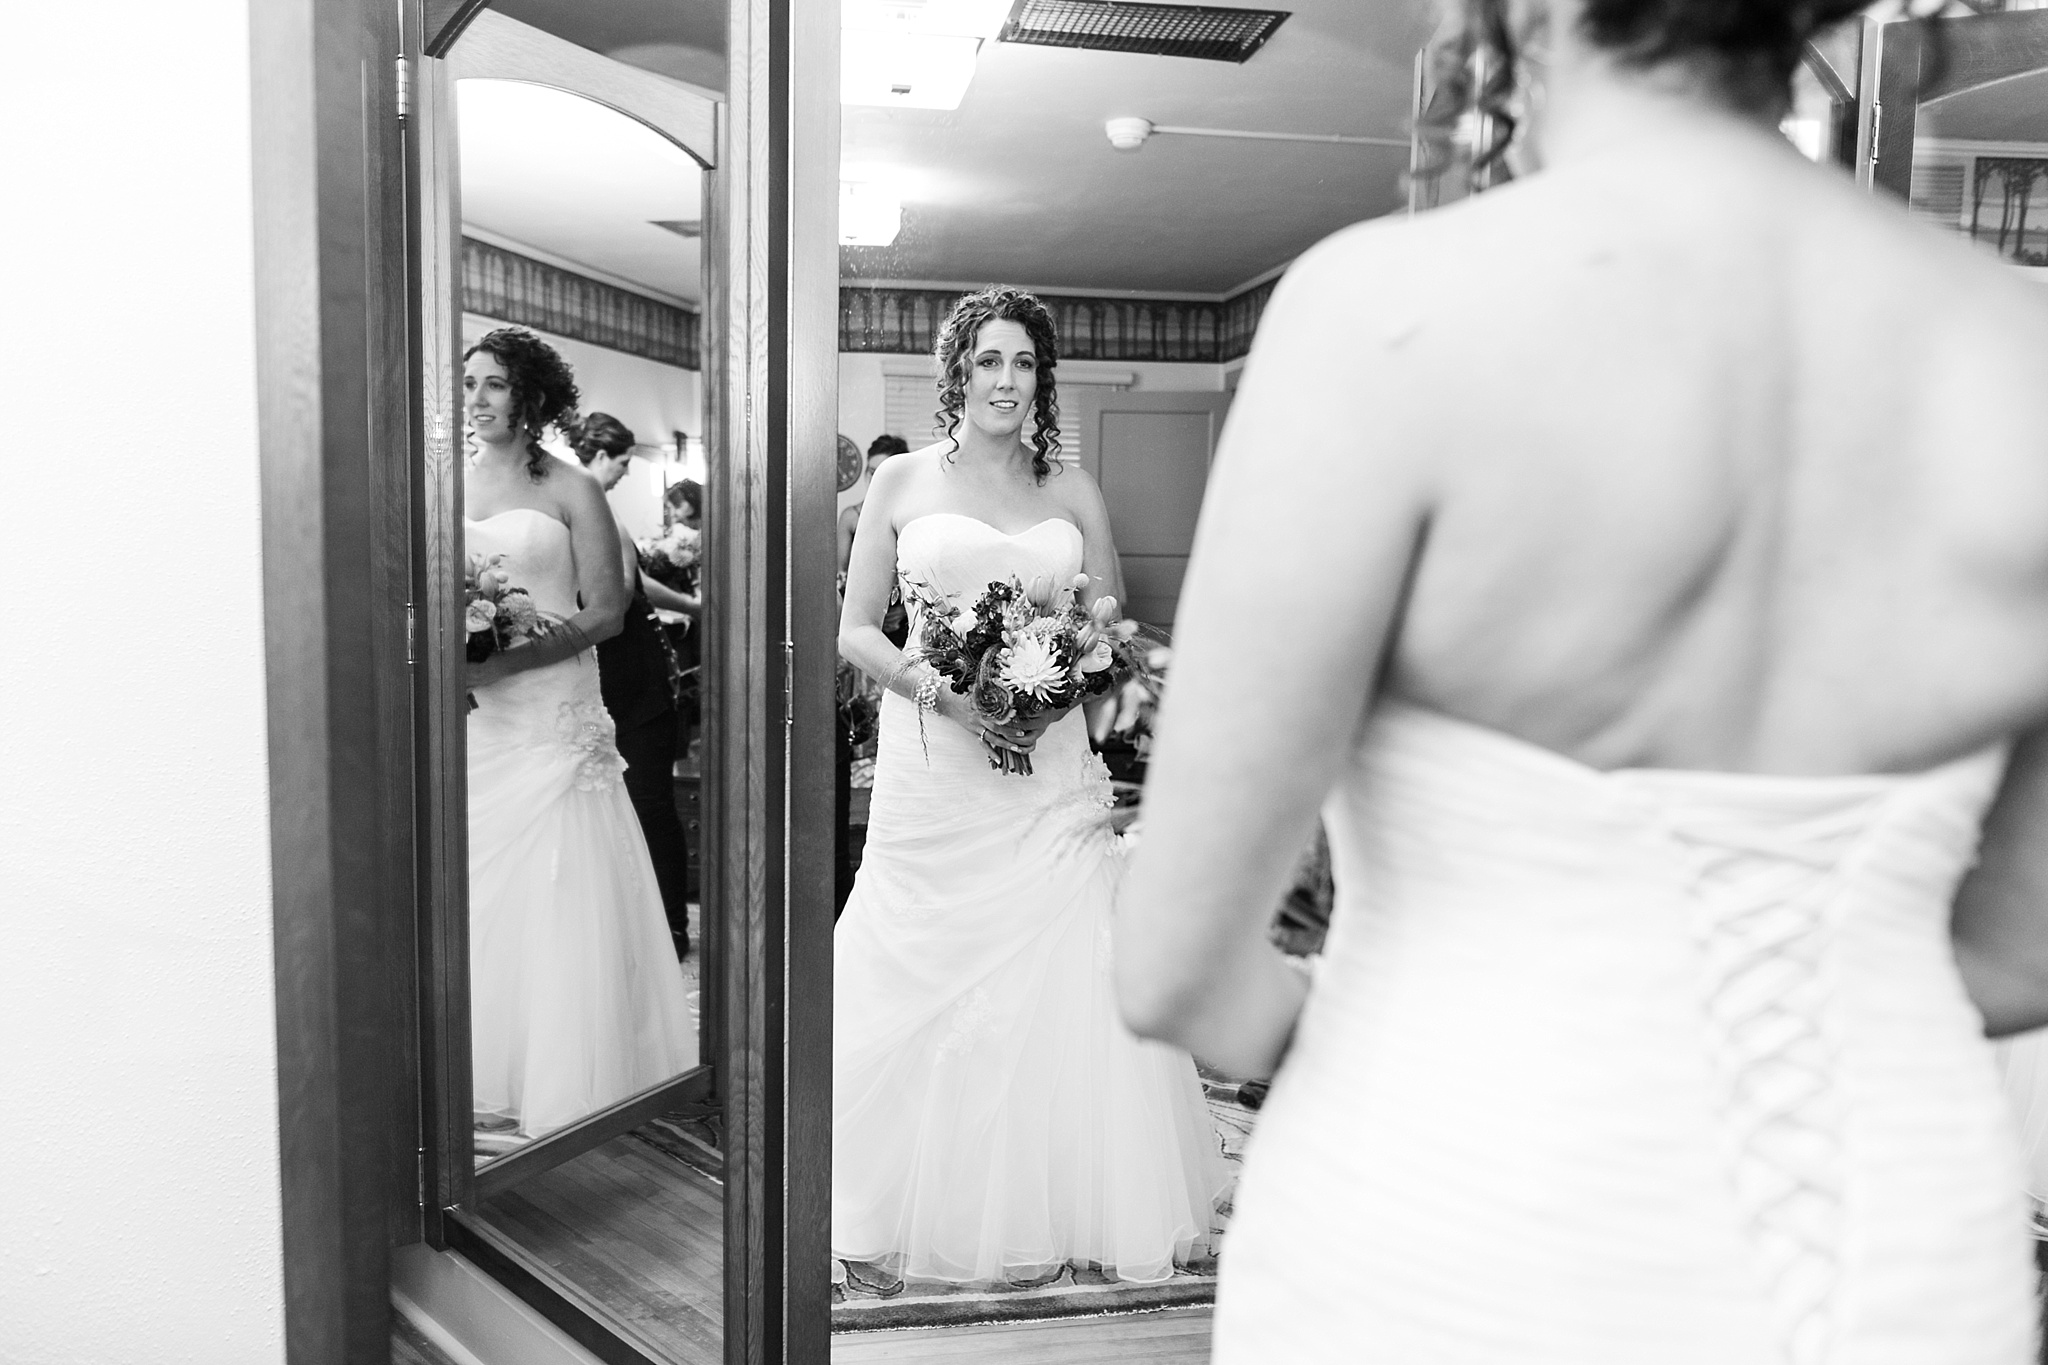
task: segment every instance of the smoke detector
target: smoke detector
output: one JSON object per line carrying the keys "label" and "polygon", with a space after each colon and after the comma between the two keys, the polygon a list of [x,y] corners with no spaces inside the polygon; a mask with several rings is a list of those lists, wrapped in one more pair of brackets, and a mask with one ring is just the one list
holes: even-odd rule
{"label": "smoke detector", "polygon": [[1122,117],[1106,120],[1105,131],[1112,147],[1119,151],[1132,152],[1141,149],[1154,130],[1154,126],[1150,120],[1134,117]]}

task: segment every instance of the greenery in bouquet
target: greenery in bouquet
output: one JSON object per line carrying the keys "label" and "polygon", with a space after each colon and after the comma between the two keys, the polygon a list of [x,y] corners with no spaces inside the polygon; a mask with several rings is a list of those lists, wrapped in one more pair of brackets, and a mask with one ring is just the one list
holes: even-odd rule
{"label": "greenery in bouquet", "polygon": [[[1089,608],[1079,600],[1090,579],[1083,573],[1062,586],[1043,574],[1027,585],[1017,579],[992,581],[968,607],[958,607],[926,585],[906,581],[907,594],[922,607],[912,654],[932,666],[955,692],[966,696],[976,715],[993,726],[1060,713],[1092,698],[1109,695],[1145,664],[1137,623],[1122,620],[1115,597],[1102,597]],[[1031,774],[1031,756],[988,746],[990,765],[1004,773]]]}
{"label": "greenery in bouquet", "polygon": [[677,522],[658,536],[640,539],[636,544],[642,573],[676,591],[694,595],[701,557],[701,532]]}

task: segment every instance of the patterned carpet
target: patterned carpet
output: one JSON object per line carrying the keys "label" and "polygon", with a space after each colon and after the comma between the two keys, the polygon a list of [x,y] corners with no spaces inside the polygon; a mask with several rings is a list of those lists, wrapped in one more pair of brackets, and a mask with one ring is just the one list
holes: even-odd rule
{"label": "patterned carpet", "polygon": [[[1032,1320],[1109,1313],[1138,1312],[1214,1302],[1215,1262],[1213,1255],[1188,1265],[1162,1284],[1132,1285],[1112,1280],[1093,1267],[1069,1264],[1052,1282],[1027,1286],[975,1288],[915,1279],[903,1281],[901,1290],[884,1297],[863,1283],[869,1277],[859,1265],[833,1290],[832,1331],[843,1332]],[[1237,1085],[1205,1074],[1204,1085],[1219,1147],[1233,1167],[1240,1161],[1256,1115],[1238,1102]],[[1227,1227],[1231,1194],[1226,1192],[1218,1213],[1219,1228]]]}

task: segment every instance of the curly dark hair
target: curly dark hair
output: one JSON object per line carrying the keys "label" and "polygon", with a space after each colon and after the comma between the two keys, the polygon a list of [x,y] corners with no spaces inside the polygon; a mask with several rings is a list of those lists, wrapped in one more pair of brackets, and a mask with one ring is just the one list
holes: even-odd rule
{"label": "curly dark hair", "polygon": [[626,455],[635,445],[634,433],[615,417],[603,412],[591,412],[569,427],[563,428],[565,437],[581,463],[588,465],[601,455],[617,458]]}
{"label": "curly dark hair", "polygon": [[687,503],[693,514],[701,519],[703,490],[701,484],[697,480],[685,478],[670,486],[665,495],[666,502],[678,511]]}
{"label": "curly dark hair", "polygon": [[[1792,79],[1808,40],[1861,12],[1868,0],[1583,0],[1578,22],[1581,35],[1628,67],[1640,70],[1671,63],[1690,65],[1738,106],[1758,109],[1788,103]],[[1519,31],[1509,15],[1513,0],[1459,0],[1459,22],[1428,56],[1436,96],[1421,121],[1426,173],[1443,169],[1452,132],[1465,114],[1480,114],[1486,142],[1473,149],[1471,172],[1474,189],[1508,175],[1503,159],[1519,122],[1514,109],[1521,54],[1546,17],[1532,13],[1530,29]],[[1931,0],[1909,0],[1909,8],[1925,6]]]}
{"label": "curly dark hair", "polygon": [[580,395],[571,368],[553,348],[526,328],[506,327],[492,330],[464,352],[465,361],[481,350],[504,366],[511,389],[514,416],[527,439],[527,472],[531,481],[538,483],[546,477],[548,455],[539,442],[549,425],[573,437]]}
{"label": "curly dark hair", "polygon": [[1032,344],[1037,364],[1033,410],[1036,422],[1032,437],[1034,478],[1041,484],[1050,474],[1061,447],[1056,378],[1058,343],[1053,318],[1040,300],[1028,292],[1011,286],[993,285],[961,298],[940,328],[935,347],[939,376],[937,417],[957,453],[960,445],[956,434],[964,413],[974,345],[983,326],[992,321],[1013,321],[1023,326]]}

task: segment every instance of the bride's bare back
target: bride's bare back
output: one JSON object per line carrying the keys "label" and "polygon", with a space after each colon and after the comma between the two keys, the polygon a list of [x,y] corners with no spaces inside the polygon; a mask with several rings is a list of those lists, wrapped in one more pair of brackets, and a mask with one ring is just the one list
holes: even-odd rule
{"label": "bride's bare back", "polygon": [[1767,124],[1612,80],[1584,99],[1569,155],[1530,179],[1447,210],[1340,233],[1295,264],[1270,305],[1217,458],[1178,615],[1173,684],[1147,786],[1147,830],[1126,896],[1125,1008],[1135,1027],[1249,1072],[1274,1065],[1301,996],[1263,946],[1264,914],[1380,691],[1541,745],[1596,768],[1653,767],[1810,776],[1919,770],[2015,735],[2021,741],[1957,915],[1956,942],[1970,991],[1997,1030],[2048,1024],[2048,938],[2032,928],[2048,889],[2048,651],[2048,395],[2048,298],[2019,276],[1801,159]]}
{"label": "bride's bare back", "polygon": [[[1659,157],[1584,161],[1431,217],[1360,230],[1323,247],[1295,301],[1290,346],[1333,345],[1359,363],[1353,439],[1287,452],[1286,459],[1370,502],[1374,478],[1407,485],[1420,535],[1404,615],[1391,647],[1390,690],[1604,767],[1651,766],[1835,774],[1921,768],[2033,723],[2048,709],[2048,389],[2048,297],[2012,272],[1924,229],[1763,134],[1732,127],[1665,146]],[[1263,355],[1257,380],[1313,402],[1287,358]],[[1341,587],[1310,590],[1340,615],[1354,608]],[[1332,581],[1371,595],[1386,585],[1339,572]]]}

